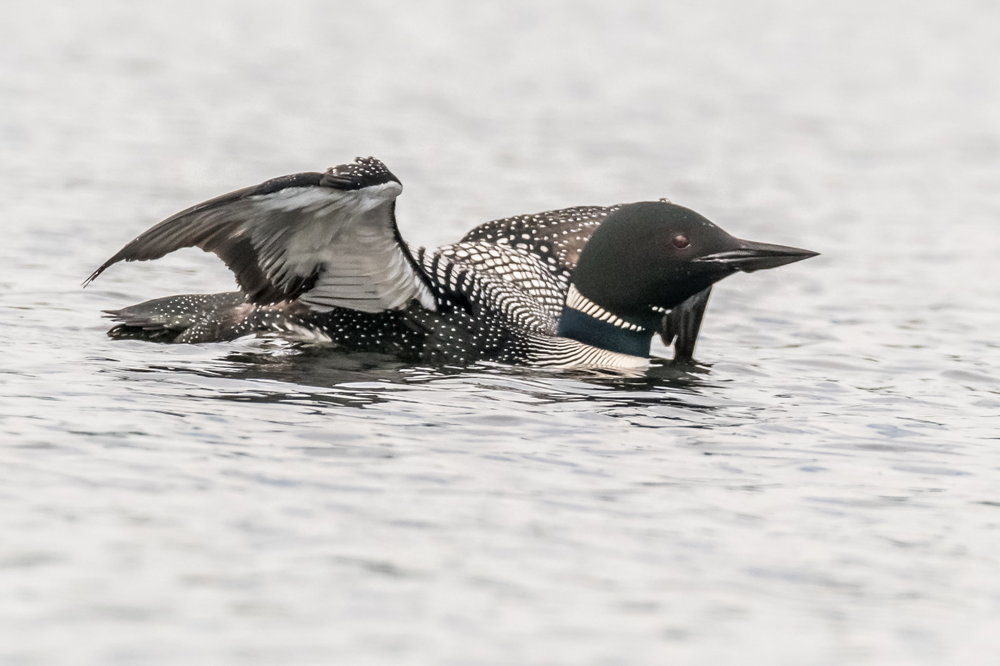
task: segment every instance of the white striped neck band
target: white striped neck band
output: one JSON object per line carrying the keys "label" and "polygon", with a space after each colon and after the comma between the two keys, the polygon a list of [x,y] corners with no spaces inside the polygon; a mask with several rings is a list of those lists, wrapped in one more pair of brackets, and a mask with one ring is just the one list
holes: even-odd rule
{"label": "white striped neck band", "polygon": [[566,299],[565,306],[578,311],[597,320],[605,322],[624,330],[636,332],[650,332],[647,328],[627,321],[609,312],[580,293],[575,286],[571,284]]}

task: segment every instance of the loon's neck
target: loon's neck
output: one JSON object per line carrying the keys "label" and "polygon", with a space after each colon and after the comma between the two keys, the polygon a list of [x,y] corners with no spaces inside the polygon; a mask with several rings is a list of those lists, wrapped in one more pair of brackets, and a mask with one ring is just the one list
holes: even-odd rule
{"label": "loon's neck", "polygon": [[571,284],[559,322],[557,335],[573,339],[588,345],[628,355],[643,357],[649,357],[654,322],[648,321],[641,324],[629,321],[611,313],[582,295],[575,286]]}

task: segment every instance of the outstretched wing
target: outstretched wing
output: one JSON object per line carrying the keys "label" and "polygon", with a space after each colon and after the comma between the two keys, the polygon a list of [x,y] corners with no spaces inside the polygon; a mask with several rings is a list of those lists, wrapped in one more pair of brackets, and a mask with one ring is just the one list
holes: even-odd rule
{"label": "outstretched wing", "polygon": [[323,173],[303,173],[277,178],[209,200],[166,219],[134,239],[88,277],[87,284],[116,262],[156,259],[181,248],[198,247],[219,256],[233,272],[248,300],[259,305],[294,299],[320,313],[339,306],[369,313],[402,308],[415,298],[426,308],[435,309],[435,301],[428,279],[400,237],[394,216],[395,200],[403,186],[381,162],[373,158],[359,158],[353,163],[332,168]]}
{"label": "outstretched wing", "polygon": [[[569,287],[571,276],[584,246],[596,229],[607,216],[621,207],[621,204],[606,207],[594,206],[575,207],[528,215],[522,215],[491,221],[478,226],[468,233],[461,241],[494,243],[513,247],[536,256],[557,280],[562,289],[563,299]],[[676,359],[691,360],[711,288],[692,297],[663,316],[659,332],[666,346],[674,345]]]}

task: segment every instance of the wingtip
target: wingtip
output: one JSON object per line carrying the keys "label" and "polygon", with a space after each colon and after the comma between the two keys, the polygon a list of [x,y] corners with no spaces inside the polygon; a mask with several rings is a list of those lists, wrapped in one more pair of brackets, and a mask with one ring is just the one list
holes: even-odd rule
{"label": "wingtip", "polygon": [[81,288],[85,289],[100,275],[101,269],[95,271],[81,283]]}
{"label": "wingtip", "polygon": [[86,288],[98,277],[110,266],[112,262],[107,262],[99,267],[88,277],[82,282],[81,288]]}

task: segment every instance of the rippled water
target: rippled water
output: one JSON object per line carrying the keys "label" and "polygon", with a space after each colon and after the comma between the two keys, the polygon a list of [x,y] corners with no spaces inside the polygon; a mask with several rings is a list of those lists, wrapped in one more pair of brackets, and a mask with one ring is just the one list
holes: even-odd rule
{"label": "rippled water", "polygon": [[[0,535],[0,664],[218,664],[994,664],[1000,620],[1000,313],[1000,57],[1000,6],[990,2],[586,2],[268,3],[255,1],[211,3],[7,3],[0,29],[0,226]],[[823,256],[776,271],[732,278],[714,291],[694,368],[658,364],[643,378],[547,373],[501,367],[429,368],[251,340],[196,347],[108,341],[98,311],[172,293],[227,290],[232,278],[212,257],[195,252],[115,268],[84,292],[78,285],[95,266],[148,225],[200,199],[284,173],[314,170],[370,153],[385,160],[406,185],[399,209],[403,234],[420,245],[448,242],[485,219],[559,207],[668,197],[702,212],[739,236],[817,249]]]}

